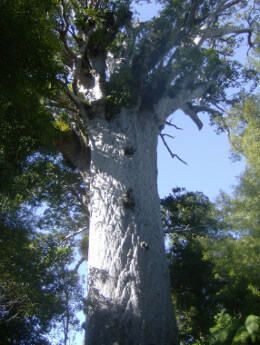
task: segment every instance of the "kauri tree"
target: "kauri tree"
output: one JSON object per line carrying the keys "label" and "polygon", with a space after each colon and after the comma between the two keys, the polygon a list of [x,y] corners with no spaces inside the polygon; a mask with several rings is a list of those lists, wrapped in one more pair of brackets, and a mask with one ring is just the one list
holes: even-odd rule
{"label": "kauri tree", "polygon": [[[50,73],[44,73],[45,69],[40,69],[33,53],[22,67],[25,80],[35,81],[37,106],[52,115],[52,120],[46,113],[46,122],[41,125],[49,129],[52,122],[57,131],[51,135],[57,148],[80,174],[86,187],[85,199],[89,206],[89,239],[86,344],[154,344],[169,345],[178,343],[177,329],[172,308],[168,272],[157,187],[157,170],[156,157],[157,139],[167,122],[169,115],[180,109],[192,119],[200,129],[202,124],[198,116],[199,112],[208,112],[212,121],[221,124],[222,110],[239,95],[230,96],[226,90],[231,87],[238,89],[253,75],[234,60],[233,54],[243,38],[251,45],[258,3],[254,1],[232,0],[160,0],[161,10],[157,16],[146,22],[141,22],[133,15],[133,6],[143,1],[56,0],[42,3],[52,5],[45,8],[47,15],[41,17],[44,30],[39,30],[37,37],[43,37],[43,49],[50,64]],[[13,1],[17,6],[11,15],[19,20],[19,8],[27,4],[26,10],[31,7],[37,12],[33,1]],[[24,63],[22,51],[27,52],[32,46],[19,46],[19,53]],[[9,10],[8,2],[1,3],[1,10]],[[48,32],[52,45],[45,45]],[[30,83],[27,90],[32,95],[34,89]],[[39,58],[40,66],[44,66],[43,60]],[[9,81],[10,73],[4,76]],[[27,70],[31,63],[33,68]],[[7,108],[9,103],[3,102]]]}

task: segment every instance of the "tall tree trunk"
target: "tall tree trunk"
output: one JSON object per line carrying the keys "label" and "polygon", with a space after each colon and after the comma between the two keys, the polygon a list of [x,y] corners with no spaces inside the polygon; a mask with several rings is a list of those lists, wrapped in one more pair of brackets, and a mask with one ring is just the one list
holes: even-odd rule
{"label": "tall tree trunk", "polygon": [[169,278],[161,222],[159,199],[157,189],[157,147],[158,127],[148,114],[130,114],[123,110],[120,115],[108,122],[99,118],[92,120],[89,129],[89,135],[91,151],[90,206],[90,229],[89,250],[86,345],[170,345],[177,344],[177,330],[171,300]]}

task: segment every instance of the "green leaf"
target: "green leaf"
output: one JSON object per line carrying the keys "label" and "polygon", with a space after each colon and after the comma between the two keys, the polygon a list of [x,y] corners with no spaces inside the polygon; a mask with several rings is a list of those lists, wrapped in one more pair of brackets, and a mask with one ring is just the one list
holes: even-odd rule
{"label": "green leaf", "polygon": [[248,332],[251,338],[252,342],[255,342],[257,338],[260,334],[260,317],[254,315],[250,315],[246,318],[245,325],[246,329]]}

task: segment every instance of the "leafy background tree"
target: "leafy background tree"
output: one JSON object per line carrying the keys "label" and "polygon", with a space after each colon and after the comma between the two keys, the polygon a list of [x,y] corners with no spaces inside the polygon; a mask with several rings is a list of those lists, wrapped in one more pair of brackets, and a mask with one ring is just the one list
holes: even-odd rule
{"label": "leafy background tree", "polygon": [[[226,282],[227,286],[219,292],[219,299],[223,304],[225,310],[229,316],[226,325],[230,332],[226,332],[226,338],[222,338],[224,344],[229,343],[232,334],[234,344],[239,343],[247,343],[259,341],[259,266],[259,222],[260,218],[259,209],[259,198],[260,194],[259,177],[260,166],[259,163],[259,126],[259,97],[254,96],[244,100],[242,104],[236,107],[230,119],[231,143],[235,154],[244,154],[247,164],[245,171],[241,176],[232,196],[227,196],[223,192],[218,201],[218,211],[225,220],[227,236],[214,244],[211,242],[212,248],[218,247],[219,257],[217,263],[217,269],[219,276],[223,278]],[[214,256],[213,252],[209,256]]]}
{"label": "leafy background tree", "polygon": [[67,289],[79,289],[77,275],[66,268],[73,260],[72,249],[67,246],[59,246],[53,235],[42,235],[34,232],[30,220],[23,217],[17,213],[13,212],[8,215],[1,213],[1,241],[0,245],[1,265],[1,344],[47,344],[48,342],[44,336],[49,329],[54,319],[57,323],[59,317],[66,315],[67,310],[66,305]]}
{"label": "leafy background tree", "polygon": [[[0,159],[1,175],[0,182],[1,204],[1,241],[0,245],[1,257],[1,344],[50,344],[46,335],[54,325],[58,327],[64,322],[64,345],[68,336],[68,327],[74,326],[79,322],[74,311],[80,307],[82,295],[77,273],[69,268],[75,259],[73,249],[76,244],[72,237],[66,241],[67,235],[78,230],[78,221],[84,228],[83,213],[83,205],[79,191],[84,188],[75,171],[58,155],[56,144],[62,137],[62,126],[53,126],[53,119],[43,105],[43,99],[50,96],[51,88],[57,85],[56,75],[62,71],[54,57],[59,49],[59,44],[47,16],[51,11],[56,2],[50,1],[3,1],[0,5],[2,27],[0,41],[1,50],[0,87],[1,120],[0,125]],[[45,213],[41,216],[36,214],[36,209],[44,205]]]}
{"label": "leafy background tree", "polygon": [[214,263],[210,260],[205,258],[205,250],[200,241],[201,238],[208,237],[213,239],[219,237],[221,233],[221,223],[213,216],[214,206],[205,195],[199,192],[188,192],[183,188],[176,188],[172,190],[173,193],[161,201],[164,227],[169,240],[169,246],[168,257],[171,279],[173,299],[177,316],[178,323],[180,334],[180,340],[185,343],[195,343],[196,340],[200,340],[204,345],[208,336],[210,327],[214,325],[214,317],[218,311],[218,303],[216,295],[221,285],[220,281],[215,278],[214,271]]}
{"label": "leafy background tree", "polygon": [[173,189],[173,194],[162,200],[162,212],[165,232],[170,235],[170,246],[168,257],[171,274],[173,298],[176,308],[181,340],[184,344],[255,344],[259,342],[260,333],[259,312],[259,199],[260,192],[259,183],[259,96],[251,96],[232,109],[231,115],[228,119],[228,126],[230,133],[231,147],[236,158],[242,155],[246,158],[247,165],[245,171],[240,178],[233,195],[221,194],[214,205],[201,193],[186,192],[185,189],[177,188]]}

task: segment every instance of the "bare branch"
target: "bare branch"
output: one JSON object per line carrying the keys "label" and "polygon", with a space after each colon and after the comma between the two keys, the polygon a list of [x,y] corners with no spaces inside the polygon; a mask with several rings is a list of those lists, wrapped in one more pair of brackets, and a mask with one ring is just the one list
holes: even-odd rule
{"label": "bare branch", "polygon": [[176,158],[175,157],[179,160],[186,165],[188,164],[183,160],[176,154],[175,154],[172,152],[164,138],[164,135],[160,134],[160,136],[165,146],[170,154],[172,158]]}
{"label": "bare branch", "polygon": [[88,229],[88,227],[84,227],[80,229],[76,232],[68,235],[63,239],[66,240],[70,239],[70,238],[75,236],[81,233],[87,229]]}
{"label": "bare branch", "polygon": [[171,120],[170,122],[166,121],[165,124],[169,126],[171,126],[178,130],[184,130],[182,128],[178,127],[174,124],[171,123]]}
{"label": "bare branch", "polygon": [[199,227],[201,227],[201,225],[196,226],[194,227],[190,227],[189,223],[186,227],[182,226],[184,227],[172,228],[168,228],[164,230],[163,229],[164,234],[179,233],[192,232]]}
{"label": "bare branch", "polygon": [[218,109],[223,113],[224,113],[227,111],[215,102],[211,100],[211,103]]}
{"label": "bare branch", "polygon": [[165,136],[169,137],[173,139],[175,139],[175,137],[166,133],[160,135],[164,137]]}
{"label": "bare branch", "polygon": [[201,112],[205,112],[210,114],[214,117],[212,118],[219,116],[220,114],[225,112],[224,110],[220,112],[217,110],[205,105],[194,105],[190,102],[189,102],[182,107],[182,109],[187,115],[191,117],[191,119],[195,122],[199,129],[201,129],[203,125],[197,114]]}

